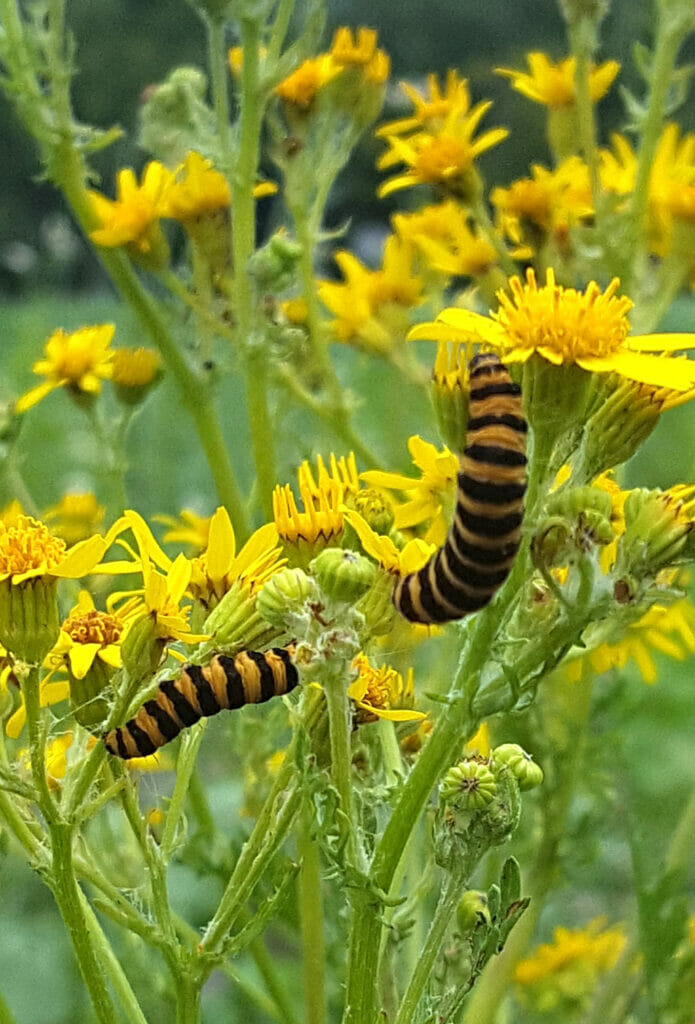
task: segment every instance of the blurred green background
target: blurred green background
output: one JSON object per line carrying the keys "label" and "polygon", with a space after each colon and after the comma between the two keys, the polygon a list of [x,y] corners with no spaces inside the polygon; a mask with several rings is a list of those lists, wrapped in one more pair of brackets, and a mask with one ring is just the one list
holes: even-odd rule
{"label": "blurred green background", "polygon": [[[610,829],[596,835],[582,862],[570,866],[575,889],[570,904],[565,890],[544,918],[544,938],[557,921],[580,925],[600,911],[617,918],[629,911],[630,870],[625,825],[626,813],[650,825],[645,840],[657,863],[693,782],[693,723],[695,712],[692,659],[681,664],[662,658],[659,684],[648,689],[633,670],[600,684],[606,701],[590,751],[596,772],[607,777]],[[35,154],[4,100],[0,97],[0,129],[5,157],[0,163],[0,325],[3,399],[31,387],[31,367],[52,329],[114,320],[118,344],[141,343],[137,322],[116,301],[86,245],[72,227],[58,196],[40,177]],[[497,65],[523,67],[526,51],[541,48],[557,59],[566,53],[562,20],[552,0],[504,0],[496,4],[477,2],[347,0],[330,5],[329,31],[338,24],[374,26],[393,63],[393,82],[455,67],[470,79],[474,101],[489,97],[496,101],[484,124],[510,126],[511,138],[487,156],[483,171],[498,185],[525,173],[530,161],[547,161],[543,109],[520,98],[490,70]],[[138,110],[143,91],[179,63],[204,64],[204,37],[198,18],[183,0],[72,0],[68,14],[77,43],[75,109],[84,121],[106,127],[117,122],[126,130],[124,138],[100,156],[96,164],[105,191],[110,192],[117,167],[143,164],[145,157],[136,143]],[[0,833],[0,974],[2,990],[20,1024],[72,1024],[91,1019],[52,899],[38,878],[8,853],[7,839]],[[209,515],[216,498],[173,389],[166,379],[149,400],[129,436],[127,490],[133,505],[146,516],[191,505]],[[40,508],[57,501],[66,490],[93,489],[101,498],[109,485],[84,415],[59,392],[25,417],[19,444],[22,476]],[[359,398],[356,425],[392,468],[409,469],[405,441],[412,432],[439,442],[428,400],[382,366],[343,349],[337,355],[341,378]],[[350,243],[367,255],[376,251],[391,207],[374,199],[376,143],[367,139],[342,177],[330,201],[329,224],[350,223]],[[668,415],[626,472],[626,483],[663,486],[695,479],[695,412],[687,406]],[[634,39],[649,42],[650,5],[618,0],[604,23],[602,57],[618,57],[624,65],[621,80],[633,89],[640,86],[629,65]],[[250,489],[252,474],[242,387],[233,377],[224,383],[225,428],[242,489]],[[280,464],[288,476],[301,457],[315,454],[316,425],[302,413],[279,411]],[[153,1024],[167,1024],[166,975],[154,957],[140,953],[133,983]],[[174,869],[172,883],[191,922],[203,922],[217,895],[217,883],[203,880],[190,865]],[[266,1022],[219,974],[206,990],[206,1021]],[[242,839],[238,792],[212,778],[212,802],[222,830],[232,847]],[[669,314],[665,329],[695,331],[695,303],[684,297]],[[210,750],[223,757],[240,724],[216,721],[211,729]],[[622,124],[619,95],[615,88],[601,106],[602,137]],[[278,965],[290,984],[295,984],[285,936],[276,937]],[[171,783],[165,776],[144,780],[145,797],[154,801]],[[680,118],[685,129],[695,129],[695,108],[691,101]],[[398,110],[399,94],[395,84],[389,93],[387,114]],[[385,432],[383,426],[398,408],[398,422]],[[129,961],[133,952],[126,938],[121,951]],[[4,481],[0,504],[13,497]],[[431,349],[422,347],[423,362],[431,359]]]}

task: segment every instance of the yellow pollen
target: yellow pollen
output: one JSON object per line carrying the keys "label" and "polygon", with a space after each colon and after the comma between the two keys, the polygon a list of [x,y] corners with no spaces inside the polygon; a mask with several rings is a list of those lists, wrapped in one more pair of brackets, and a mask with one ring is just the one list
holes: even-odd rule
{"label": "yellow pollen", "polygon": [[601,358],[619,350],[624,343],[629,331],[627,316],[632,304],[628,297],[615,297],[620,281],[615,277],[603,293],[595,282],[590,282],[585,292],[556,285],[553,271],[548,269],[546,286],[538,287],[533,269],[528,269],[526,285],[517,276],[511,279],[512,298],[503,292],[499,293],[500,309],[494,316],[506,333],[508,348],[517,350],[545,348],[556,351],[566,362],[574,362],[581,357]]}
{"label": "yellow pollen", "polygon": [[44,524],[28,516],[20,515],[14,525],[7,526],[0,521],[0,573],[9,575],[20,574],[37,569],[44,569],[47,574],[61,563],[66,551],[66,545],[64,541],[52,535]]}
{"label": "yellow pollen", "polygon": [[103,647],[120,642],[123,630],[123,623],[110,614],[94,610],[92,610],[84,614],[74,617],[69,617],[64,623],[62,628],[70,637],[74,643],[83,644],[98,643]]}

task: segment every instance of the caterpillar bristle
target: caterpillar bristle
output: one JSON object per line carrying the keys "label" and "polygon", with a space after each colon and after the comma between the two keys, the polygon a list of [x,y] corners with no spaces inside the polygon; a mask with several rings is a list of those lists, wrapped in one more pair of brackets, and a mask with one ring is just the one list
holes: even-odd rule
{"label": "caterpillar bristle", "polygon": [[525,489],[526,443],[527,425],[522,412],[521,391],[497,356],[491,353],[475,355],[470,364],[469,415],[465,448],[460,458],[456,513],[443,546],[422,569],[397,580],[393,593],[395,608],[408,620],[429,625],[459,619],[484,607],[507,578],[520,544]]}

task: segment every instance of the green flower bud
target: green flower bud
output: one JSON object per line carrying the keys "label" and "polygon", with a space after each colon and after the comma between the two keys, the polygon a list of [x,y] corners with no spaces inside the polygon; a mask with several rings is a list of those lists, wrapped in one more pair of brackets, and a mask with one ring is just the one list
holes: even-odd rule
{"label": "green flower bud", "polygon": [[487,763],[474,760],[464,760],[450,769],[444,777],[440,785],[440,796],[442,800],[464,810],[479,810],[487,806],[493,799],[497,791],[497,784],[493,773]]}
{"label": "green flower bud", "polygon": [[207,77],[196,68],[183,66],[175,69],[164,82],[151,89],[141,112],[141,126],[139,140],[142,147],[169,167],[174,167],[183,162],[189,151],[195,151],[214,158],[219,147],[216,135],[216,124],[215,115],[205,101],[207,90]]}
{"label": "green flower bud", "polygon": [[281,229],[273,235],[267,243],[253,254],[249,261],[249,272],[255,279],[260,291],[281,292],[293,282],[297,264],[301,256],[302,248]]}
{"label": "green flower bud", "polygon": [[355,552],[338,548],[327,548],[311,562],[310,567],[324,593],[333,600],[352,604],[365,593],[375,581],[376,567],[369,559]]}
{"label": "green flower bud", "polygon": [[694,523],[693,519],[694,505],[692,487],[677,487],[666,491],[639,489],[631,490],[624,505],[625,533],[620,539],[616,569],[616,573],[641,577],[654,575],[661,569],[688,559],[691,552],[687,550]]}
{"label": "green flower bud", "polygon": [[533,538],[531,548],[534,562],[537,566],[548,567],[573,561],[581,553],[589,551],[592,547],[607,545],[615,539],[615,533],[611,522],[612,512],[611,496],[603,489],[591,486],[565,488],[549,497],[546,506],[546,517],[541,521]]}
{"label": "green flower bud", "polygon": [[121,649],[122,662],[131,679],[143,679],[154,674],[160,663],[166,642],[156,635],[156,625],[152,616],[146,615],[136,621],[129,629]]}
{"label": "green flower bud", "polygon": [[57,597],[57,578],[48,576],[36,576],[19,583],[12,583],[10,578],[0,581],[0,643],[18,659],[31,665],[40,664],[58,639],[60,624]]}
{"label": "green flower bud", "polygon": [[541,784],[544,778],[544,774],[541,768],[523,748],[517,744],[510,743],[498,746],[492,751],[491,758],[493,764],[507,765],[516,779],[521,791],[530,790]]}
{"label": "green flower bud", "polygon": [[318,594],[314,581],[301,569],[287,567],[274,574],[263,587],[258,595],[256,607],[261,616],[269,623],[278,628],[288,628],[293,616],[301,613],[306,602],[311,599],[317,600]]}
{"label": "green flower bud", "polygon": [[457,926],[461,935],[466,935],[482,925],[489,925],[491,921],[487,893],[477,890],[467,890],[462,896],[456,911]]}
{"label": "green flower bud", "polygon": [[367,634],[372,637],[385,635],[390,632],[393,627],[397,614],[392,600],[393,590],[393,576],[381,569],[376,572],[374,583],[356,605],[356,610],[364,616]]}

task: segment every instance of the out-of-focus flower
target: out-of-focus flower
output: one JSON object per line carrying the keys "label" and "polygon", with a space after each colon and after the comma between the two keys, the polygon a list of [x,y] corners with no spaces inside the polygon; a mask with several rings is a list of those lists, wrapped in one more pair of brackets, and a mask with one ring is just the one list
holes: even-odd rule
{"label": "out-of-focus flower", "polygon": [[15,408],[18,413],[22,413],[36,404],[57,388],[65,387],[76,397],[92,397],[100,393],[102,380],[111,378],[113,352],[109,347],[115,331],[113,323],[87,327],[83,327],[69,333],[59,328],[52,334],[45,345],[45,357],[34,364],[32,369],[35,374],[47,378],[45,382],[30,390],[17,401]]}
{"label": "out-of-focus flower", "polygon": [[[576,97],[576,58],[570,57],[554,64],[544,53],[534,52],[527,55],[529,72],[525,72],[503,68],[495,68],[496,73],[509,78],[514,89],[528,98],[550,108],[568,106],[574,104]],[[589,74],[589,91],[591,100],[595,102],[602,98],[608,91],[620,68],[619,63],[613,59],[597,66],[592,64]]]}
{"label": "out-of-focus flower", "polygon": [[96,219],[100,222],[100,226],[90,232],[90,238],[98,245],[105,247],[129,246],[135,253],[158,262],[163,261],[166,244],[159,227],[160,218],[165,215],[167,194],[173,182],[173,175],[165,166],[157,161],[151,161],[145,168],[140,185],[131,168],[119,170],[117,177],[117,198],[113,200],[92,189],[89,194]]}
{"label": "out-of-focus flower", "polygon": [[411,213],[396,213],[392,219],[395,230],[401,238],[414,244],[427,266],[431,269],[448,276],[476,276],[486,273],[497,260],[497,253],[493,245],[471,225],[466,210],[453,199],[439,204],[433,204]]}
{"label": "out-of-focus flower", "polygon": [[301,111],[307,111],[311,106],[319,92],[331,81],[341,73],[342,68],[334,62],[330,54],[322,54],[316,57],[307,59],[294,71],[277,85],[275,91],[278,96],[287,103],[292,105]]}
{"label": "out-of-focus flower", "polygon": [[112,381],[118,397],[127,405],[138,404],[148,392],[153,384],[157,382],[162,373],[162,361],[157,351],[144,347],[138,347],[133,349],[119,348],[113,350],[112,373]]}
{"label": "out-of-focus flower", "polygon": [[440,86],[437,76],[433,72],[427,75],[425,95],[407,82],[401,82],[400,87],[413,106],[413,114],[408,117],[384,123],[376,132],[377,136],[384,137],[408,134],[419,129],[435,134],[443,125],[448,114],[453,110],[468,110],[470,106],[470,97],[467,80],[461,79],[455,70],[449,69],[447,73],[444,88]]}
{"label": "out-of-focus flower", "polygon": [[98,501],[92,492],[65,494],[58,503],[44,510],[43,517],[51,527],[53,533],[62,539],[69,545],[85,539],[100,531],[104,521],[105,509]]}
{"label": "out-of-focus flower", "polygon": [[212,516],[201,516],[192,509],[182,509],[179,518],[163,514],[153,517],[154,521],[169,527],[163,538],[164,543],[179,544],[187,547],[196,555],[206,548],[208,543]]}

